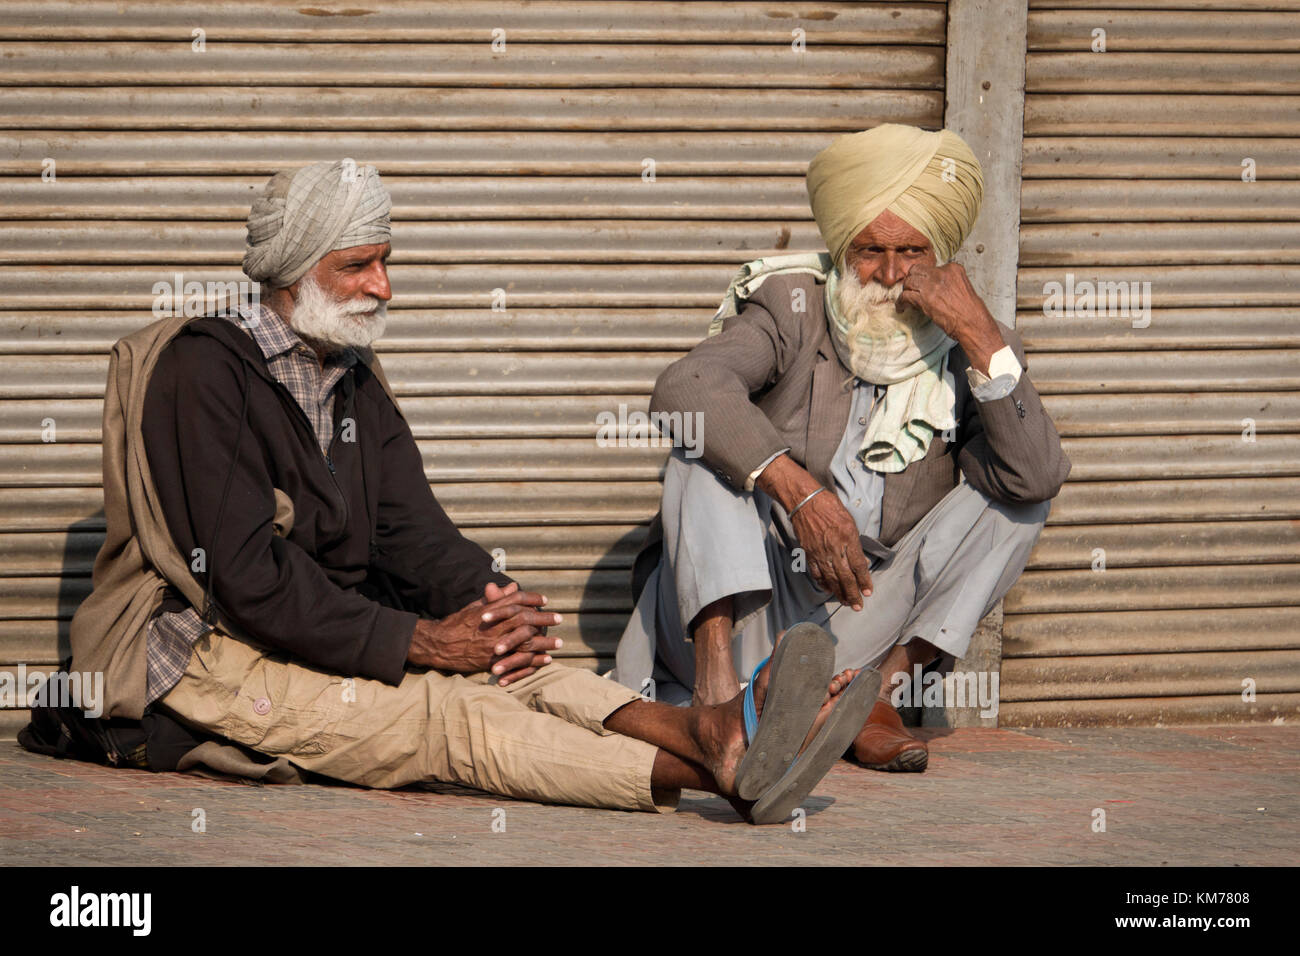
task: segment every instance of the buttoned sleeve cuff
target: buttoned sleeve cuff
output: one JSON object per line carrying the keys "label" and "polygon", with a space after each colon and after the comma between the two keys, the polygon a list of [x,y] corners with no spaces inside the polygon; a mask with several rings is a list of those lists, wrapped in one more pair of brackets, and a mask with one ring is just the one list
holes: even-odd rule
{"label": "buttoned sleeve cuff", "polygon": [[967,367],[966,372],[973,396],[980,402],[987,402],[1003,398],[1011,394],[1019,380],[1022,369],[1011,347],[1007,345],[995,352],[990,359],[988,376],[972,366]]}
{"label": "buttoned sleeve cuff", "polygon": [[753,491],[758,478],[766,467],[773,461],[782,454],[786,453],[790,450],[788,447],[779,450],[762,462],[747,478],[743,489],[748,492]]}

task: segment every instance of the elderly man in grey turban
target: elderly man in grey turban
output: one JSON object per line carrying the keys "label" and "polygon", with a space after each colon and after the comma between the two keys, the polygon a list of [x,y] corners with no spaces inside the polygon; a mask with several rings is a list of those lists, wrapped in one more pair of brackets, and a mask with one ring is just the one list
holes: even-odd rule
{"label": "elderly man in grey turban", "polygon": [[857,760],[873,769],[919,771],[927,766],[927,746],[907,733],[893,705],[913,673],[942,654],[962,657],[977,624],[1017,579],[1069,468],[1055,429],[1026,373],[1027,362],[1016,332],[995,321],[953,257],[974,224],[982,196],[982,173],[976,157],[956,133],[889,124],[838,138],[812,160],[807,177],[808,198],[828,252],[757,260],[744,265],[727,292],[706,339],[659,376],[650,407],[670,422],[696,415],[696,459],[674,450],[666,466],[662,507],[634,572],[637,607],[618,647],[616,676],[631,688],[653,683],[661,699],[709,703],[729,698],[783,629],[803,620],[826,626],[836,640],[836,669],[879,669],[884,675],[879,698],[852,749]]}
{"label": "elderly man in grey turban", "polygon": [[[247,223],[247,245],[243,263],[244,273],[270,291],[266,303],[274,313],[288,315],[296,333],[315,350],[331,371],[348,358],[340,352],[349,347],[366,348],[383,333],[389,291],[386,279],[375,281],[372,263],[387,252],[391,235],[391,199],[374,166],[357,167],[350,163],[317,163],[292,172],[282,172],[273,177],[252,205]],[[366,293],[354,301],[357,289]],[[374,288],[364,289],[368,279]],[[322,281],[331,288],[328,295]]]}
{"label": "elderly man in grey turban", "polygon": [[370,347],[383,328],[389,285],[390,198],[373,166],[318,162],[274,176],[252,206],[243,268],[264,290],[256,305],[206,317],[164,319],[117,343],[112,356],[104,419],[106,541],[95,565],[94,588],[72,622],[73,657],[79,668],[104,671],[107,716],[141,721],[147,735],[144,764],[154,769],[210,768],[282,783],[314,773],[374,788],[449,781],[524,799],[647,811],[671,809],[684,786],[719,793],[752,822],[779,822],[810,792],[865,719],[873,697],[832,676],[832,639],[814,626],[789,635],[747,692],[717,706],[685,710],[650,700],[611,681],[551,660],[561,641],[546,632],[561,621],[543,595],[522,590],[456,529],[432,494],[418,447]]}

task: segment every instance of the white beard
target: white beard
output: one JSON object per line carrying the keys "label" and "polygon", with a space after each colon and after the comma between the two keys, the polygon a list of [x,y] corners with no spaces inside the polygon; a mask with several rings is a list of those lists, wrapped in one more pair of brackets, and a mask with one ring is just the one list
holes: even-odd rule
{"label": "white beard", "polygon": [[288,320],[291,327],[307,344],[323,348],[327,352],[336,352],[348,347],[366,348],[382,336],[386,323],[387,303],[370,295],[343,301],[333,298],[309,275],[300,281],[297,300]]}
{"label": "white beard", "polygon": [[837,306],[849,326],[850,342],[859,337],[878,342],[890,342],[901,350],[913,343],[916,332],[930,323],[930,319],[918,309],[908,305],[901,314],[894,306],[903,290],[903,282],[887,287],[873,279],[863,286],[854,269],[840,270],[836,292]]}
{"label": "white beard", "polygon": [[901,312],[896,311],[895,305],[903,290],[902,282],[888,288],[874,280],[862,285],[855,270],[845,269],[837,271],[835,286],[835,316],[830,324],[836,348],[843,363],[863,380],[881,384],[892,384],[916,373],[925,357],[929,356],[947,340],[944,332],[916,307],[908,306]]}

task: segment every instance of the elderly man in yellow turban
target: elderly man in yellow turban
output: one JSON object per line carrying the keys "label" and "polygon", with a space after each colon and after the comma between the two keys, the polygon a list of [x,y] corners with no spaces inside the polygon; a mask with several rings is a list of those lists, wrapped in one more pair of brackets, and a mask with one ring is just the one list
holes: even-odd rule
{"label": "elderly man in yellow turban", "polygon": [[976,221],[984,187],[980,165],[966,143],[955,133],[888,124],[839,138],[812,159],[806,180],[812,209],[828,252],[756,260],[743,266],[728,290],[705,340],[659,376],[650,409],[695,418],[696,458],[675,449],[666,466],[662,507],[633,573],[638,605],[618,648],[615,676],[630,687],[654,686],[660,699],[711,704],[728,698],[769,651],[777,634],[804,620],[826,628],[836,641],[836,669],[883,674],[880,695],[852,749],[857,761],[873,769],[919,771],[927,766],[927,747],[907,733],[895,708],[913,676],[939,656],[962,657],[977,624],[1017,579],[1069,468],[1056,431],[1027,375],[1023,347],[1013,330],[996,322],[953,257]]}

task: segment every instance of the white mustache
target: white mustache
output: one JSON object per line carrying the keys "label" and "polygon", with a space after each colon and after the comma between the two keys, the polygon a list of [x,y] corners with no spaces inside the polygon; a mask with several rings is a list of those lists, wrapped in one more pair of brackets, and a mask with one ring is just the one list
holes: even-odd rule
{"label": "white mustache", "polygon": [[920,319],[922,314],[910,306],[901,314],[890,307],[897,304],[904,290],[904,280],[900,281],[891,286],[887,286],[874,279],[861,283],[855,272],[850,271],[840,275],[839,296],[840,309],[851,319],[860,319],[865,311],[871,313],[877,322],[891,320],[895,322],[910,323]]}
{"label": "white mustache", "polygon": [[891,286],[886,286],[876,280],[872,280],[861,287],[863,297],[869,305],[879,305],[889,302],[897,302],[904,289],[902,280]]}
{"label": "white mustache", "polygon": [[369,314],[375,311],[383,303],[376,297],[364,296],[338,303],[338,307],[343,314],[347,316]]}

